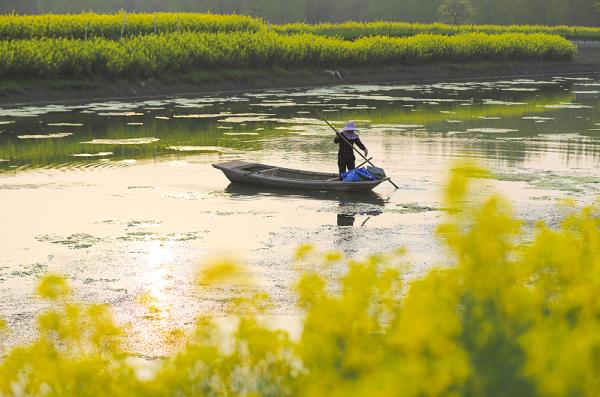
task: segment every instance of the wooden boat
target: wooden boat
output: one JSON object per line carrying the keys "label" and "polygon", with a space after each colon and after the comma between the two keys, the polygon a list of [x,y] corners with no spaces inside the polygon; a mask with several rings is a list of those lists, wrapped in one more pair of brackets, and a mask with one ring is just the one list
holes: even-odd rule
{"label": "wooden boat", "polygon": [[338,181],[338,174],[306,171],[279,167],[256,163],[241,161],[231,161],[226,163],[213,164],[213,167],[222,171],[231,182],[249,184],[258,186],[321,191],[357,192],[371,190],[389,178],[372,181],[350,182]]}

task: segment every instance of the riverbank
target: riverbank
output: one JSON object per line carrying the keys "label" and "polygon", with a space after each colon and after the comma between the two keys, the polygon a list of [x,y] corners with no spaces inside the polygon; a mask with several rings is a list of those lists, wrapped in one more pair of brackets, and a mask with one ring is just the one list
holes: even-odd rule
{"label": "riverbank", "polygon": [[545,76],[600,72],[600,48],[586,48],[580,48],[574,61],[546,61],[542,62],[518,61],[464,63],[440,63],[425,65],[341,68],[330,69],[322,68],[306,68],[296,69],[274,68],[255,70],[233,70],[227,69],[207,71],[196,71],[169,76],[159,79],[20,79],[0,81],[0,105],[9,106],[42,103],[72,102],[147,97],[183,96],[212,92],[232,92],[259,89],[304,87],[325,85],[403,82],[422,82],[444,80],[485,79]]}

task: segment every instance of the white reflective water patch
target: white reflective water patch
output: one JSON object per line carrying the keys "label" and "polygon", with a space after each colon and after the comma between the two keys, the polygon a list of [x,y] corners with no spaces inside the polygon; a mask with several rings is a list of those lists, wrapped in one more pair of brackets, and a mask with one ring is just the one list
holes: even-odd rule
{"label": "white reflective water patch", "polygon": [[69,127],[80,127],[84,125],[85,124],[79,123],[60,122],[56,122],[58,123],[47,123],[47,126],[52,126]]}
{"label": "white reflective water patch", "polygon": [[94,139],[90,141],[81,142],[81,144],[90,144],[111,145],[131,145],[148,144],[156,142],[160,140],[159,138],[151,137],[144,137],[140,138],[115,139]]}
{"label": "white reflective water patch", "polygon": [[135,112],[99,112],[101,113],[96,113],[100,116],[120,117],[124,117],[143,116],[144,114],[145,113]]}
{"label": "white reflective water patch", "polygon": [[23,135],[16,136],[20,139],[51,139],[62,138],[73,135],[72,133],[52,133],[54,134],[37,135],[39,134]]}
{"label": "white reflective water patch", "polygon": [[514,102],[498,100],[487,99],[482,103],[485,105],[501,105],[512,106],[523,105],[527,105],[527,103],[523,102]]}
{"label": "white reflective water patch", "polygon": [[224,117],[232,114],[229,112],[220,112],[222,113],[202,114],[183,114],[173,115],[173,118],[186,118],[194,119],[215,118]]}
{"label": "white reflective water patch", "polygon": [[97,153],[84,153],[72,154],[73,157],[102,157],[109,156],[115,154],[112,152],[101,152]]}
{"label": "white reflective water patch", "polygon": [[592,108],[591,106],[579,104],[569,103],[563,103],[565,104],[546,105],[543,107],[550,109],[575,109]]}
{"label": "white reflective water patch", "polygon": [[470,128],[472,129],[467,129],[467,132],[471,133],[475,132],[484,133],[504,133],[515,132],[520,131],[516,129],[500,128]]}
{"label": "white reflective water patch", "polygon": [[535,116],[525,116],[521,118],[524,120],[535,120],[542,121],[552,120],[556,119],[551,117]]}
{"label": "white reflective water patch", "polygon": [[234,153],[235,151],[231,149],[222,147],[212,146],[170,146],[166,149],[182,152],[195,152],[218,153]]}

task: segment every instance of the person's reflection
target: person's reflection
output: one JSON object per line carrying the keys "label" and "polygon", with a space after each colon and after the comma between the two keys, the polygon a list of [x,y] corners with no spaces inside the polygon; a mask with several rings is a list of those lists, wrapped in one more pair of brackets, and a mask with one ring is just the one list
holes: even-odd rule
{"label": "person's reflection", "polygon": [[[372,217],[380,215],[383,211],[384,201],[377,196],[370,197],[354,200],[348,200],[340,199],[339,204],[339,209],[337,215],[337,229],[334,235],[334,246],[347,257],[353,257],[357,255],[360,245],[360,239],[364,234],[364,232],[359,231],[360,227],[365,225],[368,220]],[[358,216],[362,223],[356,221]],[[364,215],[364,220],[361,219]]]}
{"label": "person's reflection", "polygon": [[355,217],[354,214],[338,213],[337,216],[337,226],[353,226],[355,221]]}

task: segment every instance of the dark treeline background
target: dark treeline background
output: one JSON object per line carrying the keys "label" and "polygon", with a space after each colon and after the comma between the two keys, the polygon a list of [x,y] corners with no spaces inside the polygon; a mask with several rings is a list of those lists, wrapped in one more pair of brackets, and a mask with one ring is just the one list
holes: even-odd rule
{"label": "dark treeline background", "polygon": [[[131,12],[154,11],[177,11],[227,13],[235,13],[259,16],[273,23],[298,22],[340,22],[348,20],[370,21],[375,20],[418,22],[430,22],[439,21],[437,11],[443,0],[0,0],[0,13],[16,12],[20,14],[61,13],[78,13],[82,11],[109,12],[124,10]],[[560,24],[600,26],[600,16],[595,6],[599,0],[470,0],[475,12],[474,23],[509,24]]]}

